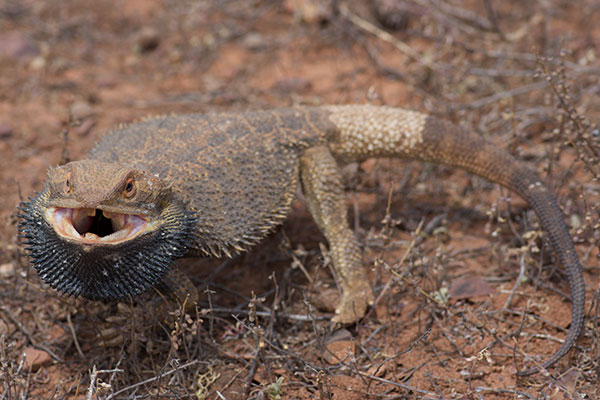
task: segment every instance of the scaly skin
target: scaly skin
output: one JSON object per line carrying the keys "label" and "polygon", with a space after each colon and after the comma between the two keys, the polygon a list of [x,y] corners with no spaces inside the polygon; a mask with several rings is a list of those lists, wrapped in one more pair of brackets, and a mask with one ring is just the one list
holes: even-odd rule
{"label": "scaly skin", "polygon": [[[309,209],[327,239],[342,296],[333,321],[350,324],[362,317],[373,300],[373,295],[361,257],[360,247],[347,223],[344,196],[339,167],[343,163],[374,157],[402,157],[457,166],[511,189],[527,200],[536,213],[551,245],[567,273],[572,296],[572,322],[564,343],[542,366],[547,369],[572,348],[581,331],[584,318],[584,283],[581,266],[557,202],[535,173],[498,147],[449,123],[424,114],[399,109],[364,105],[360,106],[330,106],[228,114],[163,116],[117,128],[92,149],[87,160],[70,163],[50,170],[43,190],[33,199],[22,204],[19,226],[36,270],[50,286],[64,293],[103,301],[127,298],[159,284],[170,271],[175,259],[185,255],[229,256],[245,250],[282,222],[289,209],[300,179]],[[525,376],[537,372],[537,367],[518,373]]]}

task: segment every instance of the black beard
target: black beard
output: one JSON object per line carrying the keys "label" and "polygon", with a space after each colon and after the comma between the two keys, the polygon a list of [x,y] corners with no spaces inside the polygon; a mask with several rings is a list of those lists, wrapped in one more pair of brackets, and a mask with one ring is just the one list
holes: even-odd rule
{"label": "black beard", "polygon": [[80,296],[91,300],[110,301],[136,296],[160,283],[171,270],[175,259],[184,256],[195,241],[194,235],[196,218],[181,205],[173,207],[161,215],[162,225],[155,230],[119,244],[109,245],[87,245],[67,240],[56,233],[54,229],[43,216],[43,208],[40,204],[40,194],[37,197],[21,203],[18,227],[27,252],[40,278],[51,287],[67,295],[76,297]]}

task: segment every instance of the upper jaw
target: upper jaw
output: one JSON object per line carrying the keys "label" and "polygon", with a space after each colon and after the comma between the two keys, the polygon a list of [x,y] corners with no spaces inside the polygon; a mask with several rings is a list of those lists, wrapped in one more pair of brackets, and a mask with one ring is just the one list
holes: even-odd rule
{"label": "upper jaw", "polygon": [[58,235],[68,240],[90,245],[109,244],[119,244],[137,237],[144,233],[154,229],[155,222],[146,216],[112,211],[110,207],[87,208],[81,207],[61,207],[51,206],[46,209],[45,214],[46,220],[51,224]]}
{"label": "upper jaw", "polygon": [[57,198],[51,196],[43,202],[43,207],[48,208],[90,209],[101,210],[104,212],[137,215],[147,220],[152,219],[152,215],[155,208],[154,204],[150,202],[150,203],[131,205],[124,204],[112,205],[110,203],[102,202],[93,202],[87,201],[77,198]]}

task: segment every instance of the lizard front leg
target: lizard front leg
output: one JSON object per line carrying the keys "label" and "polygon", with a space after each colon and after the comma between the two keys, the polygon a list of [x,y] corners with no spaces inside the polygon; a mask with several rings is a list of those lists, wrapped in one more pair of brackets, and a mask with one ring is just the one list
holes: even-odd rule
{"label": "lizard front leg", "polygon": [[173,329],[177,320],[185,313],[189,313],[193,315],[199,296],[198,290],[187,275],[176,266],[170,273],[166,275],[153,291],[146,294],[134,304],[130,302],[119,302],[117,306],[117,312],[99,321],[94,321],[95,325],[84,329],[83,336],[96,341],[103,347],[115,347],[120,346],[128,339],[133,343],[137,337],[147,336],[147,330],[153,330],[162,326],[169,330]]}
{"label": "lizard front leg", "polygon": [[374,299],[373,294],[366,271],[362,264],[362,254],[358,243],[348,224],[344,190],[340,171],[337,163],[326,146],[318,146],[307,150],[301,158],[300,163],[300,175],[306,203],[313,217],[325,236],[329,243],[332,262],[342,294],[333,322],[345,324],[355,322],[365,314],[367,307],[373,303]]}

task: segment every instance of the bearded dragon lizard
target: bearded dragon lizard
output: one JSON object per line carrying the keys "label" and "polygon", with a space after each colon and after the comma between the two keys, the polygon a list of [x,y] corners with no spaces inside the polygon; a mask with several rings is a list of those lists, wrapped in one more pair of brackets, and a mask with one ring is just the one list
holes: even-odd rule
{"label": "bearded dragon lizard", "polygon": [[[475,134],[429,115],[397,108],[363,105],[331,106],[280,109],[260,112],[159,116],[117,128],[102,139],[91,151],[88,158],[50,169],[43,189],[35,198],[22,202],[19,227],[34,267],[48,285],[64,294],[106,301],[135,296],[158,284],[172,268],[175,259],[187,255],[230,256],[246,250],[283,221],[295,196],[297,184],[301,184],[309,210],[328,241],[334,268],[342,294],[333,321],[350,324],[362,317],[374,299],[359,245],[348,225],[340,165],[373,157],[402,157],[456,166],[500,184],[522,196],[533,208],[558,259],[566,269],[572,297],[572,321],[564,343],[542,366],[546,368],[555,363],[572,348],[582,329],[584,318],[585,286],[580,263],[556,200],[537,175],[506,152]],[[536,367],[518,373],[525,376],[537,372]]]}

